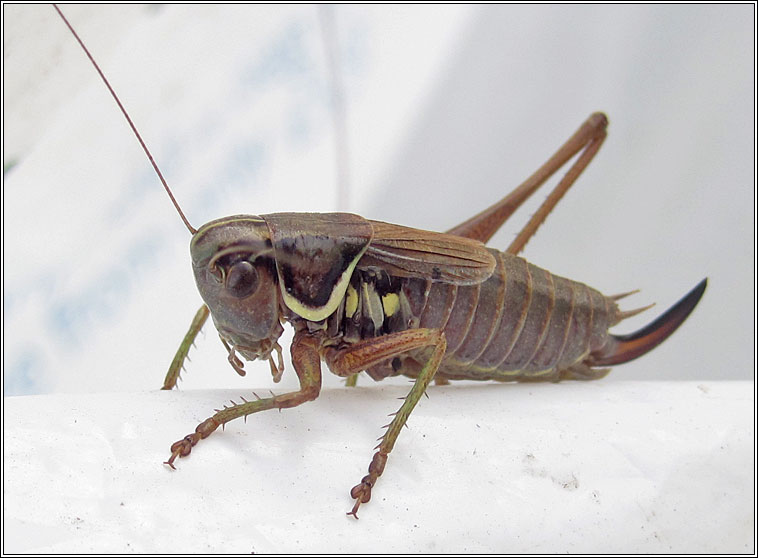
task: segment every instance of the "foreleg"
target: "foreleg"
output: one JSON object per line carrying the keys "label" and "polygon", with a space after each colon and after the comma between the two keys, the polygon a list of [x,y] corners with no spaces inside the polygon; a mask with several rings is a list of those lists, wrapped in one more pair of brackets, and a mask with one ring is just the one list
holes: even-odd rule
{"label": "foreleg", "polygon": [[300,382],[300,390],[253,401],[247,401],[243,399],[244,403],[233,405],[220,410],[197,426],[194,433],[188,435],[171,446],[171,456],[165,463],[175,469],[173,463],[177,457],[186,457],[200,440],[206,438],[219,427],[234,419],[269,409],[294,407],[318,397],[321,385],[321,377],[320,358],[318,350],[319,345],[318,341],[307,333],[299,332],[295,336],[291,348],[292,361]]}

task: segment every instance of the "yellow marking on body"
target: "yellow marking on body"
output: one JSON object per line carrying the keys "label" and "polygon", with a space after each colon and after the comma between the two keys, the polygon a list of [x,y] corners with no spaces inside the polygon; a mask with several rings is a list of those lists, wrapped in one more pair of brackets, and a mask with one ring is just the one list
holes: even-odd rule
{"label": "yellow marking on body", "polygon": [[352,317],[355,313],[357,309],[358,305],[358,293],[352,285],[349,285],[347,289],[346,299],[345,314],[348,317]]}
{"label": "yellow marking on body", "polygon": [[382,297],[382,304],[384,311],[385,316],[389,317],[395,314],[399,307],[399,296],[395,293],[388,293]]}
{"label": "yellow marking on body", "polygon": [[350,285],[350,280],[353,272],[358,262],[368,247],[367,243],[341,275],[335,284],[329,299],[325,305],[321,307],[307,307],[283,288],[283,281],[280,273],[281,295],[287,307],[294,312],[307,320],[317,322],[325,319],[335,311],[344,297],[347,290]]}

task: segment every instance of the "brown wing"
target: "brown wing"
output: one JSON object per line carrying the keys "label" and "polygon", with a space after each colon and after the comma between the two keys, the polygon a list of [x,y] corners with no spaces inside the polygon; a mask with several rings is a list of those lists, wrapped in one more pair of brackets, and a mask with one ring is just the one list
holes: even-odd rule
{"label": "brown wing", "polygon": [[373,228],[373,236],[367,250],[358,263],[357,268],[380,267],[392,275],[408,277],[419,277],[461,285],[467,285],[479,283],[487,279],[494,272],[495,258],[481,242],[462,237],[417,229],[376,221],[370,221]]}

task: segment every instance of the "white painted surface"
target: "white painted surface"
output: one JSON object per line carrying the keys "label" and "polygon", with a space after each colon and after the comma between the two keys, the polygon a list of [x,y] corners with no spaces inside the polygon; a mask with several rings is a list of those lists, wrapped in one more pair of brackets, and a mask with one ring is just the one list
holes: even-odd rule
{"label": "white painted surface", "polygon": [[10,553],[460,553],[754,553],[754,388],[751,382],[596,382],[534,385],[456,385],[430,388],[401,434],[370,502],[360,508],[358,522],[344,514],[353,506],[348,491],[366,472],[376,435],[408,387],[380,386],[325,390],[315,402],[280,412],[264,412],[232,423],[199,443],[171,472],[163,464],[170,446],[226,400],[239,397],[236,390],[5,397],[4,551]]}

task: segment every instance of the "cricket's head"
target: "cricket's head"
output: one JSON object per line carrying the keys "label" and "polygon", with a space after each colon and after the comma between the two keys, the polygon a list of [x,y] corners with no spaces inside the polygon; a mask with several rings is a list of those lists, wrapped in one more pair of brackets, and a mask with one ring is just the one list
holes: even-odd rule
{"label": "cricket's head", "polygon": [[193,270],[198,290],[209,309],[217,329],[224,340],[247,359],[268,359],[282,331],[279,316],[277,273],[275,259],[268,228],[264,220],[257,216],[237,215],[212,221],[203,226],[193,235],[190,246]]}
{"label": "cricket's head", "polygon": [[[283,331],[279,318],[277,273],[269,231],[264,221],[256,216],[235,216],[213,221],[196,230],[188,221],[148,148],[117,95],[84,43],[58,7],[53,5],[84,51],[113,97],[146,154],[179,216],[192,236],[191,247],[194,274],[199,291],[209,309],[221,337],[229,345],[231,365],[241,374],[245,374],[235,352],[249,360],[261,358],[270,360],[275,382],[280,379],[283,368],[281,349],[276,342]],[[271,355],[272,350],[277,350],[279,365],[275,365]]]}

